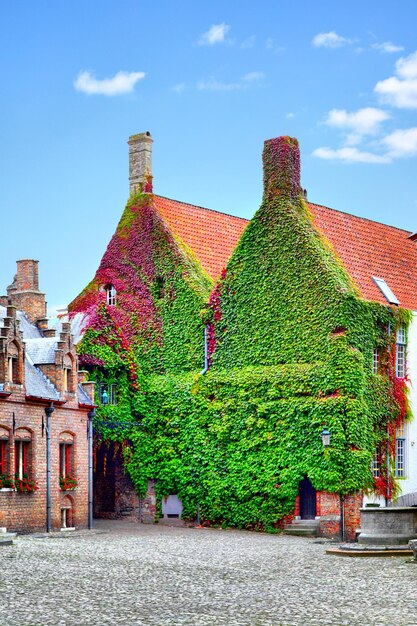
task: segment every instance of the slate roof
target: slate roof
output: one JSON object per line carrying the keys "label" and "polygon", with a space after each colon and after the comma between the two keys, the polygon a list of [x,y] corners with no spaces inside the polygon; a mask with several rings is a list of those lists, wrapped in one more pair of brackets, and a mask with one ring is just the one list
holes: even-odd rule
{"label": "slate roof", "polygon": [[26,395],[44,399],[56,400],[60,400],[60,395],[52,383],[43,373],[40,369],[36,367],[30,357],[26,353],[25,364],[25,391]]}
{"label": "slate roof", "polygon": [[[356,283],[363,299],[389,304],[371,277],[383,278],[397,297],[402,307],[417,311],[417,242],[409,239],[411,232],[312,203],[308,203],[315,226],[328,240],[347,271]],[[178,235],[195,254],[211,277],[215,280],[219,278],[249,220],[155,195],[155,205],[158,212],[166,222],[174,234]]]}
{"label": "slate roof", "polygon": [[85,391],[82,385],[79,382],[78,387],[78,400],[80,404],[89,405],[93,406],[93,403],[90,397]]}
{"label": "slate roof", "polygon": [[[57,338],[44,338],[36,326],[32,324],[24,312],[17,310],[17,315],[25,344],[25,392],[27,396],[57,401],[61,399],[60,395],[50,379],[36,366],[42,364],[50,364],[55,362],[55,351],[57,348]],[[92,401],[81,385],[78,385],[78,402],[85,405],[92,405]],[[4,306],[0,306],[0,328],[3,324],[3,320],[6,315],[7,311]],[[50,325],[56,328],[58,336],[61,329],[61,321],[57,320],[55,324]],[[79,335],[82,320],[80,318],[75,325],[76,333]],[[0,384],[0,391],[3,391],[3,384]]]}
{"label": "slate roof", "polygon": [[36,338],[34,339],[29,339],[25,340],[26,349],[26,353],[35,365],[44,364],[51,364],[55,363],[55,352],[57,348],[57,338]]}

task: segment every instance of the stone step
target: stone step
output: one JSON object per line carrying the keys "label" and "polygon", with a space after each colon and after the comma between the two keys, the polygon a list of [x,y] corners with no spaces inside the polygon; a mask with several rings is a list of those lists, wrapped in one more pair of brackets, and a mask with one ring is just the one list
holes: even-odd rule
{"label": "stone step", "polygon": [[311,527],[295,526],[287,525],[284,531],[286,535],[300,536],[313,537],[317,537],[318,531],[317,527]]}
{"label": "stone step", "polygon": [[319,525],[319,520],[317,519],[295,519],[288,525],[293,526],[305,526],[318,527]]}
{"label": "stone step", "polygon": [[0,546],[8,546],[13,544],[13,540],[16,536],[16,533],[1,532],[0,535]]}

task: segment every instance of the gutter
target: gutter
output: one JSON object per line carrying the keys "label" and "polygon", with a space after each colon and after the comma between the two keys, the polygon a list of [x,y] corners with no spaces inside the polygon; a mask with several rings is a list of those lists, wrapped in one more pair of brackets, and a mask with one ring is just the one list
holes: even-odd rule
{"label": "gutter", "polygon": [[209,368],[209,364],[208,345],[208,325],[206,324],[204,328],[204,367],[202,371],[201,370],[200,375],[205,375],[207,372]]}

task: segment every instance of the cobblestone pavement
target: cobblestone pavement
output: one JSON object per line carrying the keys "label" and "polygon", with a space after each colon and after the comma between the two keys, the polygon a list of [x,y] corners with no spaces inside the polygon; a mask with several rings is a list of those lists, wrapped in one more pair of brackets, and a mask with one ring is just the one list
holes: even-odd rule
{"label": "cobblestone pavement", "polygon": [[14,546],[0,548],[0,626],[63,625],[67,626],[142,625],[254,626],[357,625],[417,626],[417,564],[407,562],[407,558],[344,558],[325,554],[326,544],[303,538],[210,529],[195,529],[137,525],[132,522],[99,521],[96,532],[63,537],[27,536],[19,538]]}

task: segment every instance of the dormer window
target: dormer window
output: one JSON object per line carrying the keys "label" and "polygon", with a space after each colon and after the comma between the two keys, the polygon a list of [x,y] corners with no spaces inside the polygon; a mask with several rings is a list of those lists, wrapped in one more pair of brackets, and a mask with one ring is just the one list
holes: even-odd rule
{"label": "dormer window", "polygon": [[106,294],[107,304],[110,306],[115,306],[116,302],[116,290],[114,286],[115,285],[108,285],[106,288]]}
{"label": "dormer window", "polygon": [[19,375],[19,348],[13,341],[8,347],[8,358],[7,363],[8,375],[8,379],[9,383],[14,384],[20,384],[21,382]]}
{"label": "dormer window", "polygon": [[73,362],[71,357],[68,353],[64,358],[63,367],[63,392],[74,392],[73,383]]}

